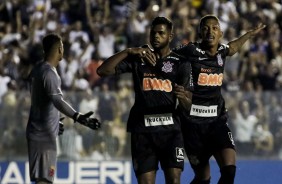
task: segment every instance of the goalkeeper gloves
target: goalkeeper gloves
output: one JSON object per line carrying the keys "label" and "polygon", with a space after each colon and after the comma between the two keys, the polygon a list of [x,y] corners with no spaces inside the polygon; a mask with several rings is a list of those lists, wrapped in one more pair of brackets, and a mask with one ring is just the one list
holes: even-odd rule
{"label": "goalkeeper gloves", "polygon": [[101,124],[98,119],[94,118],[90,118],[90,116],[95,112],[90,111],[89,112],[85,114],[80,114],[82,113],[76,112],[73,116],[74,123],[75,122],[77,122],[85,126],[94,130],[96,130],[101,127]]}
{"label": "goalkeeper gloves", "polygon": [[59,130],[58,134],[59,136],[63,134],[64,130],[64,125],[62,121],[66,118],[65,117],[61,117],[59,121]]}

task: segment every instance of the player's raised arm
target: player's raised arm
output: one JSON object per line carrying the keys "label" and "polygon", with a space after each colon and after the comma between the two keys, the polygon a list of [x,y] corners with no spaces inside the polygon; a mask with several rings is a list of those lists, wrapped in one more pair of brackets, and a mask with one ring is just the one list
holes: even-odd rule
{"label": "player's raised arm", "polygon": [[267,26],[262,24],[261,24],[260,23],[257,27],[247,32],[243,35],[236,39],[228,43],[229,47],[229,54],[227,55],[231,56],[235,54],[242,46],[247,40],[254,36],[258,33]]}
{"label": "player's raised arm", "polygon": [[129,48],[119,52],[105,60],[102,64],[102,65],[99,66],[97,70],[97,74],[102,77],[105,76],[107,76],[115,74],[115,67],[122,61],[128,57],[131,51],[131,49]]}
{"label": "player's raised arm", "polygon": [[142,47],[139,47],[135,48],[128,48],[124,50],[119,52],[105,60],[101,66],[97,68],[97,74],[100,76],[106,76],[115,74],[115,68],[119,63],[127,58],[127,57],[135,55],[140,57],[141,58],[142,58],[147,62],[151,63],[153,66],[155,63],[155,58],[152,58],[153,55],[152,52],[149,47],[141,48]]}

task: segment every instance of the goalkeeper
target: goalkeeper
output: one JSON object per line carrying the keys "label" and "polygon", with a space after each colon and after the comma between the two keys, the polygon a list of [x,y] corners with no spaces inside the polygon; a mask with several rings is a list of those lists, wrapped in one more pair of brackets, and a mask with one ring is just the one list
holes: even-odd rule
{"label": "goalkeeper", "polygon": [[31,103],[29,119],[26,130],[26,134],[28,146],[28,150],[30,174],[30,179],[37,184],[48,184],[53,183],[55,173],[56,173],[57,152],[56,147],[56,139],[58,135],[62,133],[63,126],[60,123],[60,112],[65,115],[71,118],[76,122],[81,124],[94,130],[100,128],[100,122],[95,118],[90,117],[94,113],[90,110],[87,114],[82,114],[73,109],[63,98],[63,94],[60,87],[61,85],[61,80],[56,70],[58,63],[62,60],[64,51],[62,40],[60,36],[56,34],[49,34],[43,38],[43,42],[44,60],[36,64],[30,74],[31,84]]}

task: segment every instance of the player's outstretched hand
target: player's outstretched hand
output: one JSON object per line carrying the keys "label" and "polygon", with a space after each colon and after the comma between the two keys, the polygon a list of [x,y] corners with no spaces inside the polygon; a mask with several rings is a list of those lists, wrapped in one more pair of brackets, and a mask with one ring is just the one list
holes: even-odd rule
{"label": "player's outstretched hand", "polygon": [[257,27],[252,30],[249,31],[252,37],[253,36],[254,36],[258,33],[267,26],[261,23],[257,26]]}
{"label": "player's outstretched hand", "polygon": [[60,117],[59,122],[59,130],[58,134],[59,136],[63,134],[64,130],[64,125],[62,121],[66,118],[64,117]]}
{"label": "player's outstretched hand", "polygon": [[100,128],[101,126],[101,124],[98,119],[89,117],[95,112],[89,111],[88,113],[84,114],[78,113],[78,112],[74,114],[73,118],[75,122],[77,122],[81,124],[94,130],[96,130]]}

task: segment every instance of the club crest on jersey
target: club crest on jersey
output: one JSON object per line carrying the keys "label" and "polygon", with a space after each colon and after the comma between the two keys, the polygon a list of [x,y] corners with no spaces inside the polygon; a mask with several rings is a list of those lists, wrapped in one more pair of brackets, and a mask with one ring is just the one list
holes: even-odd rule
{"label": "club crest on jersey", "polygon": [[55,166],[51,166],[49,169],[49,173],[47,174],[51,177],[54,177],[55,173]]}
{"label": "club crest on jersey", "polygon": [[167,62],[163,62],[163,64],[162,71],[166,73],[172,72],[173,68],[171,67],[175,64],[169,62],[168,60]]}
{"label": "club crest on jersey", "polygon": [[220,53],[219,55],[218,53],[217,57],[218,65],[221,66],[223,65],[223,61]]}

